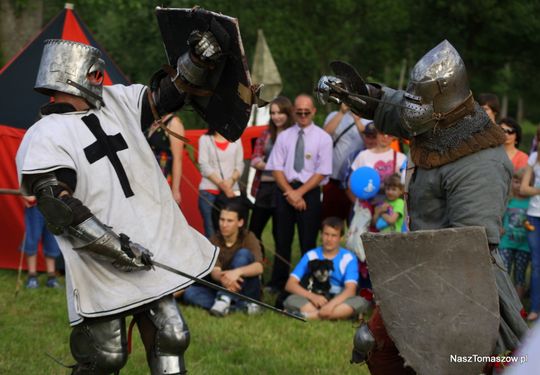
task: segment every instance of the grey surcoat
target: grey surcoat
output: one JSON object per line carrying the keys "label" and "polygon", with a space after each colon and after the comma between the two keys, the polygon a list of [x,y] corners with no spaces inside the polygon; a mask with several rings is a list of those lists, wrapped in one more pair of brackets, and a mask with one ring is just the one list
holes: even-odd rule
{"label": "grey surcoat", "polygon": [[[476,152],[435,168],[427,169],[415,166],[408,188],[408,209],[411,230],[435,229],[465,226],[485,226],[488,240],[492,247],[493,269],[499,296],[501,320],[497,345],[493,352],[502,353],[514,349],[520,344],[520,339],[527,330],[527,326],[520,314],[522,306],[495,246],[499,243],[502,220],[510,190],[513,167],[501,145]],[[401,124],[399,107],[381,104],[377,108],[374,120],[376,127],[385,133],[409,139],[410,137]],[[383,102],[400,103],[404,92],[384,88]]]}
{"label": "grey surcoat", "polygon": [[[485,149],[442,166],[430,169],[415,168],[408,189],[408,212],[410,216],[410,230],[433,229],[480,225],[485,227],[489,243],[495,245],[499,243],[499,230],[506,207],[513,167],[502,146]],[[399,108],[391,105],[380,105],[375,115],[375,124],[381,131],[400,137],[411,138],[401,126]],[[403,92],[389,89],[384,89],[383,101],[395,103],[400,103]]]}

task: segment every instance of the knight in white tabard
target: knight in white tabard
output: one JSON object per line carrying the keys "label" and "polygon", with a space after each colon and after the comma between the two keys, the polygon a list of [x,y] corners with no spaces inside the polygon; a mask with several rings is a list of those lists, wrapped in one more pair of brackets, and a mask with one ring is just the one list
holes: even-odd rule
{"label": "knight in white tabard", "polygon": [[[37,91],[52,97],[53,101],[42,108],[42,118],[27,131],[17,155],[17,166],[23,194],[37,196],[39,207],[57,237],[66,262],[66,288],[70,323],[73,329],[70,340],[71,352],[77,362],[73,374],[104,374],[117,373],[127,361],[125,316],[133,314],[145,346],[151,374],[182,374],[186,372],[183,355],[190,342],[190,332],[171,294],[193,283],[188,279],[151,266],[153,259],[202,278],[213,269],[219,252],[206,238],[189,226],[174,199],[143,133],[158,116],[180,109],[187,99],[191,100],[203,91],[210,71],[229,53],[212,31],[195,30],[189,35],[188,50],[179,56],[175,74],[156,73],[149,88],[140,84],[103,86],[104,64],[98,49],[83,44],[61,40],[46,40],[35,87]],[[229,131],[218,126],[217,130],[233,141],[242,133],[238,129]]]}

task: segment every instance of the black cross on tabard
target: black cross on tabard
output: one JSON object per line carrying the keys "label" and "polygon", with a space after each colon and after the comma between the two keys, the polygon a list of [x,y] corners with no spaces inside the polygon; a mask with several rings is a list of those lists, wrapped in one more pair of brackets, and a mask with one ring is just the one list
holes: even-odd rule
{"label": "black cross on tabard", "polygon": [[96,138],[96,142],[84,148],[85,155],[90,164],[92,164],[106,156],[113,166],[123,190],[126,198],[134,195],[129,183],[126,173],[116,152],[129,148],[121,133],[118,133],[113,136],[107,135],[102,128],[98,118],[93,114],[81,118],[82,120]]}

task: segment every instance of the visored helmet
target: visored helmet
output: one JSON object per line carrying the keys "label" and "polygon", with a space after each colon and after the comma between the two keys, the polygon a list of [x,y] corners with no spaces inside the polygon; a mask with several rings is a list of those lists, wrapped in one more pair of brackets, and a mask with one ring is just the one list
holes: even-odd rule
{"label": "visored helmet", "polygon": [[446,39],[438,45],[423,56],[416,64],[411,73],[409,83],[404,98],[402,114],[405,125],[412,135],[422,134],[438,125],[445,126],[451,125],[459,119],[474,111],[474,101],[470,91],[465,64],[456,50]]}
{"label": "visored helmet", "polygon": [[[57,39],[49,39],[44,42],[44,47],[40,65],[34,89],[43,94],[51,96],[53,90],[62,92],[82,97],[86,99],[91,105],[97,108],[101,107],[103,103],[102,95],[104,70],[105,65],[101,57],[101,52],[97,49],[88,45],[76,42]],[[91,83],[88,78],[89,75],[94,73],[98,83]]]}

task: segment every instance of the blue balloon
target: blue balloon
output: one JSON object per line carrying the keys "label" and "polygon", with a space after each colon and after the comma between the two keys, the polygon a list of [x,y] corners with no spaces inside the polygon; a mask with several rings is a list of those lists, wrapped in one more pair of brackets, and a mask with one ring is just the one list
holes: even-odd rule
{"label": "blue balloon", "polygon": [[370,167],[365,166],[357,169],[351,174],[350,181],[350,186],[351,190],[356,197],[363,200],[367,200],[373,198],[379,192],[380,186],[380,177],[376,170]]}

